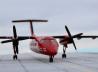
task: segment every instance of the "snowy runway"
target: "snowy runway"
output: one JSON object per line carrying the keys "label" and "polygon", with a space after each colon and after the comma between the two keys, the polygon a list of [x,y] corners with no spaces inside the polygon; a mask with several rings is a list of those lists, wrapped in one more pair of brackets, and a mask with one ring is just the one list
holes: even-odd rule
{"label": "snowy runway", "polygon": [[21,54],[19,55],[19,59],[15,61],[12,60],[12,55],[1,55],[0,58],[0,72],[98,72],[98,53],[69,53],[68,52],[67,57],[66,59],[62,59],[61,56],[61,54],[57,54],[59,55],[55,56],[54,61],[54,63],[49,63],[48,60],[48,56],[45,56],[34,53],[28,53],[26,54]]}

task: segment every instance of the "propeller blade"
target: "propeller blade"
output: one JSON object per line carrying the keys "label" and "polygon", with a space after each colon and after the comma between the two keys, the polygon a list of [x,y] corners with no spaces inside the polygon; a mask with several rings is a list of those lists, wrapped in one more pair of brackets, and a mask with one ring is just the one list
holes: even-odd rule
{"label": "propeller blade", "polygon": [[71,34],[67,26],[65,24],[65,28],[68,34],[68,35],[72,41],[73,47],[74,45],[75,51],[77,49],[75,43]]}
{"label": "propeller blade", "polygon": [[3,43],[13,42],[13,40],[6,40],[4,41],[0,42]]}
{"label": "propeller blade", "polygon": [[74,42],[72,42],[75,49],[76,50],[77,50],[74,40],[72,41]]}
{"label": "propeller blade", "polygon": [[17,34],[15,25],[13,25],[13,32],[14,38],[17,38]]}
{"label": "propeller blade", "polygon": [[69,37],[72,38],[71,34],[67,26],[65,24],[65,28],[67,32]]}

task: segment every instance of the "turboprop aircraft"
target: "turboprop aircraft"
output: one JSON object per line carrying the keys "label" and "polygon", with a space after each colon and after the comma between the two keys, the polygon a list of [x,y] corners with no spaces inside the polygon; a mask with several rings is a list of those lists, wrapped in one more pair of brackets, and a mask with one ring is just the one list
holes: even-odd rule
{"label": "turboprop aircraft", "polygon": [[[74,40],[74,38],[80,39],[83,38],[91,38],[93,39],[98,38],[98,36],[84,36],[83,33],[80,33],[73,35],[72,36],[67,26],[65,24],[65,28],[68,34],[69,35],[57,36],[37,36],[34,34],[33,25],[32,23],[35,22],[48,22],[48,20],[13,20],[12,22],[16,23],[17,21],[17,23],[20,22],[28,22],[30,23],[30,27],[31,35],[29,36],[18,36],[17,34],[15,25],[13,25],[13,36],[0,36],[0,39],[9,39],[1,42],[2,43],[7,43],[12,42],[14,55],[13,54],[13,59],[16,60],[17,60],[17,56],[19,52],[18,45],[19,45],[19,41],[24,40],[30,39],[32,40],[30,44],[30,49],[35,52],[41,54],[49,56],[49,62],[53,62],[53,59],[56,54],[57,54],[59,46],[59,42],[62,46],[63,44],[63,51],[62,58],[66,58],[66,49],[68,46],[68,44],[73,44],[73,45],[75,49],[76,50],[77,50]],[[56,39],[60,39],[60,40],[58,43]]]}

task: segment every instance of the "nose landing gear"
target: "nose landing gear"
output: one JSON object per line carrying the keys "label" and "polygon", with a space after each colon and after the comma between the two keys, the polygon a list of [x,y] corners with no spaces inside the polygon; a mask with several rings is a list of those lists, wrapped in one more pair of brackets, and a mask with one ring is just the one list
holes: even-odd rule
{"label": "nose landing gear", "polygon": [[54,56],[50,56],[49,58],[49,62],[52,63],[53,61]]}

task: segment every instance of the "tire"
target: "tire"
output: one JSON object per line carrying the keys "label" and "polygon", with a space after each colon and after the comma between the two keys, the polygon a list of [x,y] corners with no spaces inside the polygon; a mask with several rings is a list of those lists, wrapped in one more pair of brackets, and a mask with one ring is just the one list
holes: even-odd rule
{"label": "tire", "polygon": [[62,54],[62,58],[66,58],[66,54]]}
{"label": "tire", "polygon": [[17,55],[13,55],[13,60],[17,60]]}
{"label": "tire", "polygon": [[52,63],[53,62],[53,58],[52,55],[49,59],[49,62]]}

